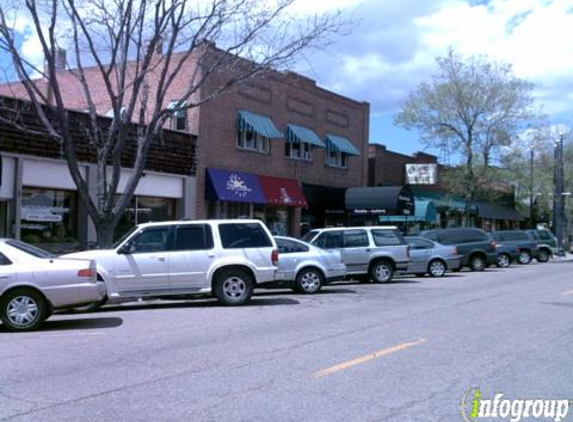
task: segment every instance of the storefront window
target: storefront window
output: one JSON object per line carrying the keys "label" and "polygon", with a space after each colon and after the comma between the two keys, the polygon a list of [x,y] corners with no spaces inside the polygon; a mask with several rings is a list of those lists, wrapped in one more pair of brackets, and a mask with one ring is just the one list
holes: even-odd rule
{"label": "storefront window", "polygon": [[24,187],[22,191],[21,224],[21,239],[26,242],[37,245],[53,252],[62,252],[77,249],[78,245],[77,232],[77,193],[72,191],[56,190]]}
{"label": "storefront window", "polygon": [[133,198],[130,204],[124,212],[115,230],[115,239],[118,239],[130,230],[136,225],[149,222],[164,221],[175,219],[175,208],[176,206],[175,199],[165,198],[156,198],[139,196]]}
{"label": "storefront window", "polygon": [[254,218],[259,219],[265,223],[273,235],[284,236],[292,235],[292,213],[290,207],[282,207],[259,205],[258,204],[254,206],[253,215]]}

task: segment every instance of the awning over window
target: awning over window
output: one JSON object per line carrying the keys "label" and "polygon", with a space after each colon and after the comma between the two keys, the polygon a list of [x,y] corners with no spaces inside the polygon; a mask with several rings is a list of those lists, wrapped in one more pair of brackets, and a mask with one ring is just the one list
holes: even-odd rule
{"label": "awning over window", "polygon": [[297,180],[266,176],[258,176],[262,190],[266,198],[268,204],[285,206],[302,207],[307,205],[306,200],[302,192]]}
{"label": "awning over window", "polygon": [[422,201],[415,199],[415,212],[413,216],[401,215],[391,215],[380,217],[381,222],[418,222],[437,223],[437,215],[435,206],[433,201]]}
{"label": "awning over window", "polygon": [[273,139],[284,138],[283,134],[276,128],[271,119],[265,116],[246,111],[239,111],[239,130],[243,131],[246,130],[250,130],[255,132],[262,136]]}
{"label": "awning over window", "polygon": [[266,176],[243,172],[209,168],[207,171],[207,180],[205,194],[206,199],[217,201],[243,202],[265,204],[280,206],[286,206],[301,207],[307,205],[305,197],[297,180]]}
{"label": "awning over window", "polygon": [[286,136],[287,142],[300,143],[305,143],[321,148],[325,148],[326,146],[314,131],[308,128],[301,126],[291,124],[287,124]]}
{"label": "awning over window", "polygon": [[414,198],[412,193],[409,188],[401,186],[389,186],[385,187],[369,187],[347,188],[345,199],[346,208],[352,210],[356,213],[389,214],[398,215],[414,215],[415,209]]}
{"label": "awning over window", "polygon": [[210,200],[228,201],[235,202],[260,203],[263,204],[267,202],[260,185],[258,177],[250,173],[209,168],[207,171],[206,198]]}
{"label": "awning over window", "polygon": [[326,141],[327,145],[329,145],[332,150],[339,152],[345,153],[349,155],[360,156],[360,151],[347,139],[343,137],[330,134],[326,134]]}
{"label": "awning over window", "polygon": [[504,205],[495,204],[487,202],[478,202],[476,203],[478,210],[478,217],[492,219],[506,220],[513,221],[520,221],[524,219],[524,218],[519,212],[512,208]]}

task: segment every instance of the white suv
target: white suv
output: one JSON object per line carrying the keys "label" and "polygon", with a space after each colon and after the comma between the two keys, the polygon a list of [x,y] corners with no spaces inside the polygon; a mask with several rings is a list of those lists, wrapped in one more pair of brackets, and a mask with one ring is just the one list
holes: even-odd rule
{"label": "white suv", "polygon": [[278,250],[271,234],[265,225],[257,220],[206,220],[202,221],[177,221],[140,224],[108,250],[92,250],[64,255],[68,257],[87,258],[97,261],[98,278],[104,279],[107,289],[107,296],[100,306],[108,299],[164,297],[169,298],[193,295],[213,295],[224,305],[241,305],[249,301],[255,286],[273,281],[278,260]]}
{"label": "white suv", "polygon": [[376,282],[381,283],[392,281],[394,271],[406,271],[409,261],[409,246],[397,228],[393,226],[369,226],[365,227],[341,227],[310,230],[302,239],[324,249],[340,251],[343,263],[347,266],[347,272],[349,276],[355,275],[361,277],[367,276]]}

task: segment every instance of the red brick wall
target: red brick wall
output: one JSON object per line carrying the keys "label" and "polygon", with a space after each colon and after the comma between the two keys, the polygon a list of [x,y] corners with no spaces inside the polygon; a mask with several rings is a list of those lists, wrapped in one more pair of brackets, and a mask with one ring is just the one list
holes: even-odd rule
{"label": "red brick wall", "polygon": [[369,163],[368,186],[379,186],[402,185],[405,181],[405,164],[426,163],[437,163],[437,157],[420,152],[415,153],[411,156],[406,155],[387,150],[384,145],[373,144],[369,146]]}

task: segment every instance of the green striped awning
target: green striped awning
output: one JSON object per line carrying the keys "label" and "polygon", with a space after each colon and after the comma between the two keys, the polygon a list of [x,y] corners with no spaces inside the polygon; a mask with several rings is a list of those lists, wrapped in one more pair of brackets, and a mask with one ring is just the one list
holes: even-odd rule
{"label": "green striped awning", "polygon": [[345,153],[349,155],[360,156],[360,151],[347,139],[343,137],[329,134],[326,134],[326,142],[330,149],[335,150],[333,151]]}
{"label": "green striped awning", "polygon": [[239,116],[238,123],[240,131],[250,130],[255,132],[262,136],[272,139],[283,138],[283,134],[276,128],[271,119],[265,116],[246,111],[239,111]]}
{"label": "green striped awning", "polygon": [[287,124],[286,136],[287,142],[298,143],[306,143],[320,148],[324,148],[326,147],[324,143],[313,130],[305,127],[292,124]]}

